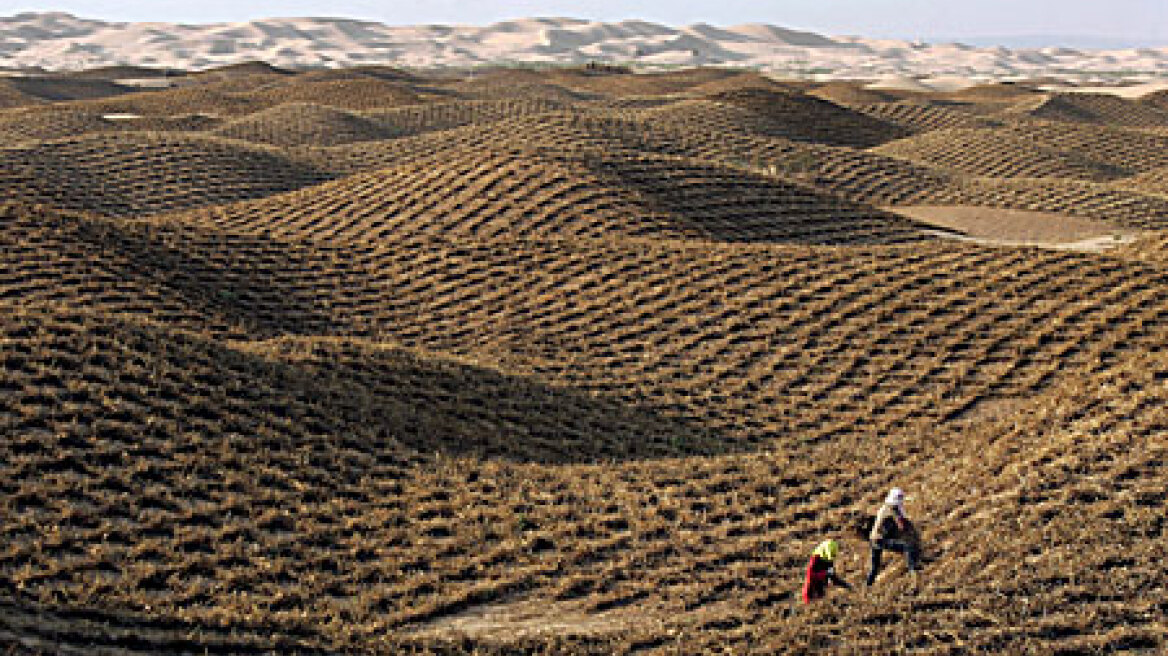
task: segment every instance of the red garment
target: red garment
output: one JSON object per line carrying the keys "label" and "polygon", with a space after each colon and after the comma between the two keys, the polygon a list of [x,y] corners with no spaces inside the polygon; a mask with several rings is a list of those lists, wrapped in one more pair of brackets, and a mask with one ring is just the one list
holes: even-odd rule
{"label": "red garment", "polygon": [[811,600],[823,597],[830,577],[832,573],[833,563],[822,559],[817,555],[812,555],[807,566],[805,581],[802,592],[803,603],[810,603]]}

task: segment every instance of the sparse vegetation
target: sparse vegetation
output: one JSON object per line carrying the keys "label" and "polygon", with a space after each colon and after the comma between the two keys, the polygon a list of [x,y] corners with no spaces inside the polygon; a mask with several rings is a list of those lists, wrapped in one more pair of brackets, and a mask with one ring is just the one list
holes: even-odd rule
{"label": "sparse vegetation", "polygon": [[[1168,416],[1168,198],[1164,197],[1165,143],[1153,101],[1045,100],[1022,84],[934,96],[826,85],[810,90],[739,71],[482,70],[468,77],[383,70],[291,73],[257,66],[176,78],[176,88],[67,101],[37,97],[30,81],[1,108],[0,229],[0,651],[7,653],[361,653],[410,654],[811,653],[1156,653],[1168,647],[1164,521]],[[937,238],[925,225],[876,206],[965,204],[1061,212],[1147,233],[1102,254],[980,246]],[[906,488],[926,545],[924,573],[914,582],[894,560],[875,587],[799,607],[797,591],[809,549],[829,534],[842,540],[841,574],[857,582],[868,554],[851,530],[893,484]],[[97,120],[109,111],[139,114],[142,122]]]}

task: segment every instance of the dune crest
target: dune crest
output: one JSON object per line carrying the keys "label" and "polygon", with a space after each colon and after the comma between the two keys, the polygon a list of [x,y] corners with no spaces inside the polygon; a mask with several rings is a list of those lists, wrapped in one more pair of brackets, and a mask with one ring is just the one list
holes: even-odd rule
{"label": "dune crest", "polygon": [[905,79],[925,78],[922,90],[938,90],[931,78],[952,89],[955,79],[1046,75],[1055,70],[1062,80],[1103,83],[1119,77],[1153,86],[1168,77],[1168,48],[1106,50],[977,48],[957,43],[926,44],[899,40],[828,36],[760,23],[723,27],[703,23],[674,27],[635,19],[609,23],[568,18],[525,18],[481,26],[392,26],[370,21],[332,18],[275,18],[236,23],[185,25],[161,23],[111,23],[56,12],[20,14],[0,19],[1,69],[67,70],[108,66],[201,69],[257,60],[287,67],[337,67],[378,64],[418,67],[471,67],[498,63],[579,64],[595,60],[652,67],[712,65],[747,67],[791,76],[889,78],[888,84],[901,88],[913,84]]}

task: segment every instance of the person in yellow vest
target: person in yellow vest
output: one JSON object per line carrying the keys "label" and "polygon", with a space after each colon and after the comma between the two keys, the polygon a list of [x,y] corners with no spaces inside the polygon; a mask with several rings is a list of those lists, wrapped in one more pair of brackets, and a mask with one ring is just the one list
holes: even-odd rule
{"label": "person in yellow vest", "polygon": [[869,536],[871,551],[870,569],[866,581],[866,586],[871,586],[875,581],[881,567],[882,553],[886,550],[905,554],[908,570],[915,573],[918,569],[919,551],[919,539],[915,528],[902,507],[906,498],[904,491],[899,488],[893,488],[888,494],[883,505],[879,508]]}
{"label": "person in yellow vest", "polygon": [[807,565],[805,580],[802,592],[803,603],[809,603],[814,599],[824,597],[829,584],[834,584],[849,590],[849,585],[834,573],[834,564],[839,551],[839,543],[833,539],[822,541],[815,549]]}

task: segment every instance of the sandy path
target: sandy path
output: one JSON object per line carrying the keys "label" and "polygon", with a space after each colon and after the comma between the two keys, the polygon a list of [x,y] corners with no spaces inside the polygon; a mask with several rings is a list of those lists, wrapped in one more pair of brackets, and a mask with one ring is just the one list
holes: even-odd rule
{"label": "sandy path", "polygon": [[938,236],[972,242],[999,245],[1024,245],[1073,250],[1094,251],[1104,250],[1132,242],[1140,235],[1138,231],[1119,228],[1099,221],[1053,213],[973,206],[906,206],[883,208],[890,211],[936,227]]}
{"label": "sandy path", "polygon": [[587,612],[580,603],[568,603],[542,599],[526,599],[501,602],[472,607],[447,616],[440,617],[407,630],[418,635],[441,636],[461,635],[482,638],[528,637],[551,634],[578,635],[591,635],[621,631],[652,621],[660,623],[663,613],[647,614],[644,609],[623,607],[596,613]]}

